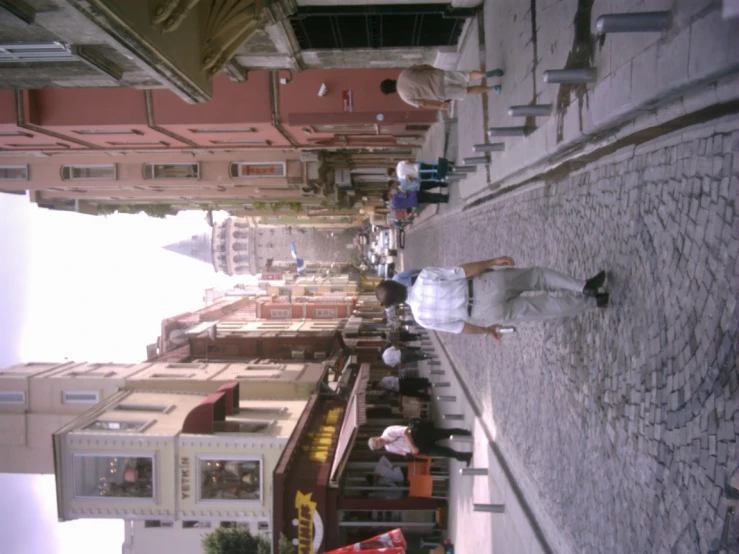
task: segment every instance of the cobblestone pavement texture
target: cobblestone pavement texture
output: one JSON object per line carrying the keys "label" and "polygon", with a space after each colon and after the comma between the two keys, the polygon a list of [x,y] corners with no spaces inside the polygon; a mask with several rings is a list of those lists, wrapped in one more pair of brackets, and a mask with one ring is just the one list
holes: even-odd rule
{"label": "cobblestone pavement texture", "polygon": [[541,183],[460,213],[449,214],[448,208],[409,232],[404,255],[405,267],[446,266],[502,255],[512,255],[520,266],[541,265],[584,279],[605,268],[609,273],[611,308],[561,320],[521,325],[518,334],[499,343],[476,336],[439,334],[499,438],[512,446],[527,475],[533,480],[547,511],[577,552],[708,552],[717,547],[729,504],[723,493],[726,480],[736,468],[739,409],[737,401],[737,253],[739,246],[736,211],[739,122],[725,119],[679,131],[639,146],[622,149],[556,182]]}

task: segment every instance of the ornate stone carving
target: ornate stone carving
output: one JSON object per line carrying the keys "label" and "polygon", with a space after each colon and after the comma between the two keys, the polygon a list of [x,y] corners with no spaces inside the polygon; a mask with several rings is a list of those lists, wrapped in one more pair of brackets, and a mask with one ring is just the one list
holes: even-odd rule
{"label": "ornate stone carving", "polygon": [[270,11],[264,8],[268,8],[272,0],[210,0],[203,2],[199,0],[160,0],[156,6],[152,18],[152,23],[160,28],[163,33],[170,33],[178,29],[183,21],[193,12],[203,23],[203,37],[202,61],[203,71],[210,75],[218,73],[229,61],[242,43],[271,17]]}

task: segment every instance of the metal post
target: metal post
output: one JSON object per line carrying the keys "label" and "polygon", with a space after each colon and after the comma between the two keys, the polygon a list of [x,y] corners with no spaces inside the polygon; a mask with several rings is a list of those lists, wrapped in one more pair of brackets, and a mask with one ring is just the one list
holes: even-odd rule
{"label": "metal post", "polygon": [[[443,419],[448,420],[464,420],[464,415],[460,414],[443,414]],[[454,434],[450,436],[450,440],[455,438]]]}
{"label": "metal post", "polygon": [[596,71],[592,68],[580,68],[577,69],[548,70],[544,72],[543,79],[545,83],[557,83],[574,84],[594,82],[596,81]]}
{"label": "metal post", "polygon": [[468,467],[466,468],[460,468],[460,475],[475,476],[488,476],[488,468],[472,468]]}
{"label": "metal post", "polygon": [[660,12],[645,12],[625,13],[601,15],[596,21],[596,29],[600,34],[609,33],[648,32],[659,32],[664,30],[670,25],[670,11],[662,11]]}
{"label": "metal post", "polygon": [[476,166],[464,165],[466,166],[459,166],[455,168],[454,173],[473,173],[477,170]]}
{"label": "metal post", "polygon": [[432,375],[444,375],[446,371],[442,370],[431,370],[430,373]]}
{"label": "metal post", "polygon": [[437,366],[442,364],[438,361],[429,361],[428,364],[431,365]]}
{"label": "metal post", "polygon": [[464,163],[467,164],[483,164],[487,163],[487,159],[486,156],[477,156],[475,157],[468,157],[464,158]]}
{"label": "metal post", "polygon": [[448,395],[445,395],[441,396],[436,396],[436,400],[442,402],[455,402],[456,400],[456,396]]}
{"label": "metal post", "polygon": [[473,508],[475,512],[505,513],[505,504],[474,504]]}
{"label": "metal post", "polygon": [[526,136],[530,133],[532,129],[528,127],[524,126],[518,127],[492,127],[488,129],[488,136],[492,137],[509,136]]}
{"label": "metal post", "polygon": [[478,153],[483,152],[490,152],[505,151],[505,143],[491,143],[489,144],[475,144],[473,147],[473,151]]}
{"label": "metal post", "polygon": [[532,104],[530,105],[517,105],[509,107],[508,111],[508,115],[512,117],[528,117],[547,116],[551,114],[552,110],[552,104]]}
{"label": "metal post", "polygon": [[450,387],[452,383],[448,382],[441,382],[439,383],[432,383],[432,386],[435,388],[439,388]]}

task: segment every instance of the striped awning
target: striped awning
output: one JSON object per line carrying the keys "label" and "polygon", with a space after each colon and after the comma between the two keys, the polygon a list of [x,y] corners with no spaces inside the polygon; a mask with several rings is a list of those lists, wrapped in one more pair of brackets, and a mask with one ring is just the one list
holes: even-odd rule
{"label": "striped awning", "polygon": [[366,402],[365,395],[370,376],[370,364],[362,364],[357,375],[348,403],[337,443],[336,450],[330,473],[329,481],[333,484],[338,482],[354,443],[358,427],[367,422],[366,411]]}

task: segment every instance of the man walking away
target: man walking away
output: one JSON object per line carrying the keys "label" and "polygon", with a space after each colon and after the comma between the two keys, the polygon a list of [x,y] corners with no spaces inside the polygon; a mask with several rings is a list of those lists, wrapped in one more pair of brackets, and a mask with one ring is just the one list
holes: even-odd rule
{"label": "man walking away", "polygon": [[493,70],[486,73],[479,70],[467,71],[451,71],[438,69],[428,65],[420,65],[408,68],[402,71],[396,80],[388,79],[381,82],[381,89],[384,94],[397,93],[404,102],[418,108],[441,110],[449,110],[451,106],[451,100],[463,100],[467,94],[481,94],[490,91],[493,87],[480,85],[469,86],[469,81],[476,81],[485,77],[502,76],[502,70]]}
{"label": "man walking away", "polygon": [[464,429],[455,428],[447,429],[438,429],[430,421],[412,428],[408,426],[390,426],[385,429],[381,436],[370,438],[368,442],[370,449],[375,450],[383,448],[388,452],[404,456],[420,454],[435,457],[443,457],[452,458],[464,462],[467,466],[471,461],[473,453],[456,451],[452,448],[436,444],[436,442],[448,438],[453,435],[471,436],[470,432]]}
{"label": "man walking away", "polygon": [[385,364],[391,367],[397,367],[403,365],[420,361],[426,359],[427,357],[422,351],[420,347],[415,347],[407,346],[401,347],[396,344],[392,344],[383,350],[379,357],[383,360]]}
{"label": "man walking away", "polygon": [[394,375],[388,374],[377,383],[379,387],[390,392],[397,393],[403,396],[413,397],[428,401],[431,399],[428,391],[431,387],[431,383],[427,378],[419,377],[399,377]]}
{"label": "man walking away", "polygon": [[[511,257],[505,256],[449,268],[424,268],[409,289],[396,281],[382,281],[376,288],[376,296],[383,306],[407,303],[417,324],[429,329],[454,333],[484,334],[500,341],[500,326],[505,325],[574,315],[590,309],[608,307],[609,294],[600,290],[605,283],[606,273],[602,271],[585,281],[575,279],[553,270],[539,267],[525,268],[514,268],[515,262]],[[523,296],[527,292],[537,292],[540,294]]]}

